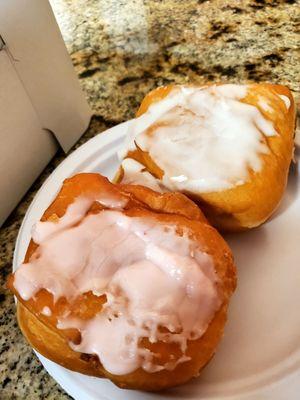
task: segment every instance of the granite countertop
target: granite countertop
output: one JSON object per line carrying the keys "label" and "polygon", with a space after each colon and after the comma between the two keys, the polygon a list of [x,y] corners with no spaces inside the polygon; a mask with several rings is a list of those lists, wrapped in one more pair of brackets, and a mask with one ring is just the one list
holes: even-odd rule
{"label": "granite countertop", "polygon": [[[300,55],[299,46],[300,0],[215,0],[209,1],[179,0],[50,0],[82,87],[94,112],[90,126],[75,148],[99,132],[132,117],[144,95],[156,86],[173,82],[180,83],[190,82],[203,83],[209,80],[237,82],[256,81],[268,81],[288,85],[292,90],[298,103],[300,98]],[[17,325],[13,297],[5,288],[5,281],[11,270],[13,251],[19,227],[26,211],[36,192],[46,178],[62,160],[66,156],[60,151],[32,187],[1,229],[0,234],[0,383],[0,399],[70,399],[45,371],[22,336]]]}

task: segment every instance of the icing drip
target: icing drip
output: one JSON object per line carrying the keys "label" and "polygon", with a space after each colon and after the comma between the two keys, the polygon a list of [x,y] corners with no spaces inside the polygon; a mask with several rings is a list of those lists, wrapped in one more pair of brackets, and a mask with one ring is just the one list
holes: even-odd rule
{"label": "icing drip", "polygon": [[283,95],[278,95],[281,99],[282,100],[284,101],[287,111],[289,109],[291,104],[290,100],[287,96]]}
{"label": "icing drip", "polygon": [[235,85],[230,84],[200,88],[194,87],[175,87],[164,99],[151,105],[148,110],[130,125],[124,154],[136,145],[148,153],[156,163],[164,172],[162,182],[169,190],[187,190],[201,192],[206,192],[223,190],[245,183],[249,176],[249,170],[256,172],[260,170],[262,166],[261,154],[268,154],[269,150],[265,137],[274,136],[276,132],[271,122],[265,118],[256,107],[240,101],[247,95],[247,86]]}
{"label": "icing drip", "polygon": [[267,102],[265,98],[260,96],[259,98],[258,105],[264,110],[268,112],[273,112],[273,109],[268,102]]}
{"label": "icing drip", "polygon": [[[15,274],[14,286],[22,298],[27,300],[33,297],[43,287],[53,294],[55,302],[63,295],[71,302],[81,294],[91,291],[97,295],[106,295],[106,302],[99,313],[87,320],[80,319],[69,316],[60,317],[58,329],[73,328],[79,329],[82,339],[79,345],[69,344],[74,350],[90,354],[96,354],[107,371],[116,374],[130,373],[140,367],[149,372],[153,372],[163,369],[173,369],[177,365],[189,359],[185,353],[188,340],[196,339],[202,336],[221,303],[217,290],[217,278],[211,256],[201,250],[200,246],[189,235],[188,230],[179,236],[174,225],[163,225],[153,217],[143,218],[129,217],[117,210],[104,210],[96,214],[86,214],[88,200],[80,198],[67,209],[65,216],[54,222],[40,222],[35,226],[33,234],[39,246],[37,250],[38,256],[33,255],[27,264],[22,264]],[[150,344],[160,341],[167,343],[176,343],[181,352],[177,358],[159,364],[152,352],[140,343],[146,338]],[[43,311],[43,315],[51,315],[51,310],[45,307]]]}
{"label": "icing drip", "polygon": [[52,314],[51,309],[49,307],[45,306],[42,310],[41,313],[46,316],[50,317]]}
{"label": "icing drip", "polygon": [[162,193],[168,191],[163,186],[160,181],[148,172],[146,171],[144,166],[135,160],[127,158],[122,161],[121,165],[123,169],[123,177],[121,183],[128,184],[142,185],[147,187],[155,191]]}

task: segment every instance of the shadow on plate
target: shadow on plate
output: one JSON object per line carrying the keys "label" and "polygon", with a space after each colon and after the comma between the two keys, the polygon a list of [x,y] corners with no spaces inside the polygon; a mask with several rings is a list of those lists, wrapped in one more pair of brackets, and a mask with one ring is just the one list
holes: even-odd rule
{"label": "shadow on plate", "polygon": [[[269,220],[275,219],[288,209],[295,200],[296,200],[299,188],[299,161],[291,163],[288,179],[288,183],[282,200],[277,210],[272,216]],[[295,153],[295,159],[300,158],[300,148],[296,146]]]}

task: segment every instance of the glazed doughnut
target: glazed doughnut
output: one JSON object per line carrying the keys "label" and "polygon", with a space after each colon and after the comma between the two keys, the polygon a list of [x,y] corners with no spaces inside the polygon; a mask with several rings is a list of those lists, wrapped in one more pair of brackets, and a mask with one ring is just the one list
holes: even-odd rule
{"label": "glazed doughnut", "polygon": [[119,387],[154,391],[181,384],[196,376],[212,357],[223,334],[229,300],[236,286],[236,274],[231,251],[220,235],[208,222],[198,207],[181,193],[159,193],[139,185],[114,185],[100,174],[78,174],[66,180],[56,198],[33,228],[31,240],[23,263],[8,280],[8,286],[18,298],[18,320],[23,333],[31,345],[44,356],[69,369],[89,375],[108,378]]}
{"label": "glazed doughnut", "polygon": [[158,88],[148,94],[142,102],[136,118],[130,126],[125,147],[121,153],[122,165],[115,181],[120,182],[143,184],[161,191],[180,191],[196,201],[212,224],[222,231],[240,231],[258,226],[268,219],[279,203],[286,185],[289,167],[293,152],[293,140],[295,124],[295,108],[293,98],[289,89],[280,85],[262,83],[245,85],[224,84],[201,86],[170,86]]}

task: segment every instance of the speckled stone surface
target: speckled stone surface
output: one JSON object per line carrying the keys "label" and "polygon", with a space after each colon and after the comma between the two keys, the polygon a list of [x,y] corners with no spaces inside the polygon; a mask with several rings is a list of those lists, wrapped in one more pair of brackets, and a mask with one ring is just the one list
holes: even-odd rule
{"label": "speckled stone surface", "polygon": [[[139,103],[148,91],[161,84],[190,82],[201,83],[211,80],[236,82],[259,81],[269,81],[287,85],[292,89],[298,103],[300,98],[300,25],[300,0],[240,0],[216,1],[176,0],[50,0],[82,87],[95,114],[88,130],[75,147],[107,128],[134,116]],[[60,151],[27,194],[0,231],[0,399],[70,399],[45,371],[23,338],[17,326],[13,298],[7,291],[4,285],[11,268],[15,240],[23,217],[36,192],[46,178],[65,156]]]}

